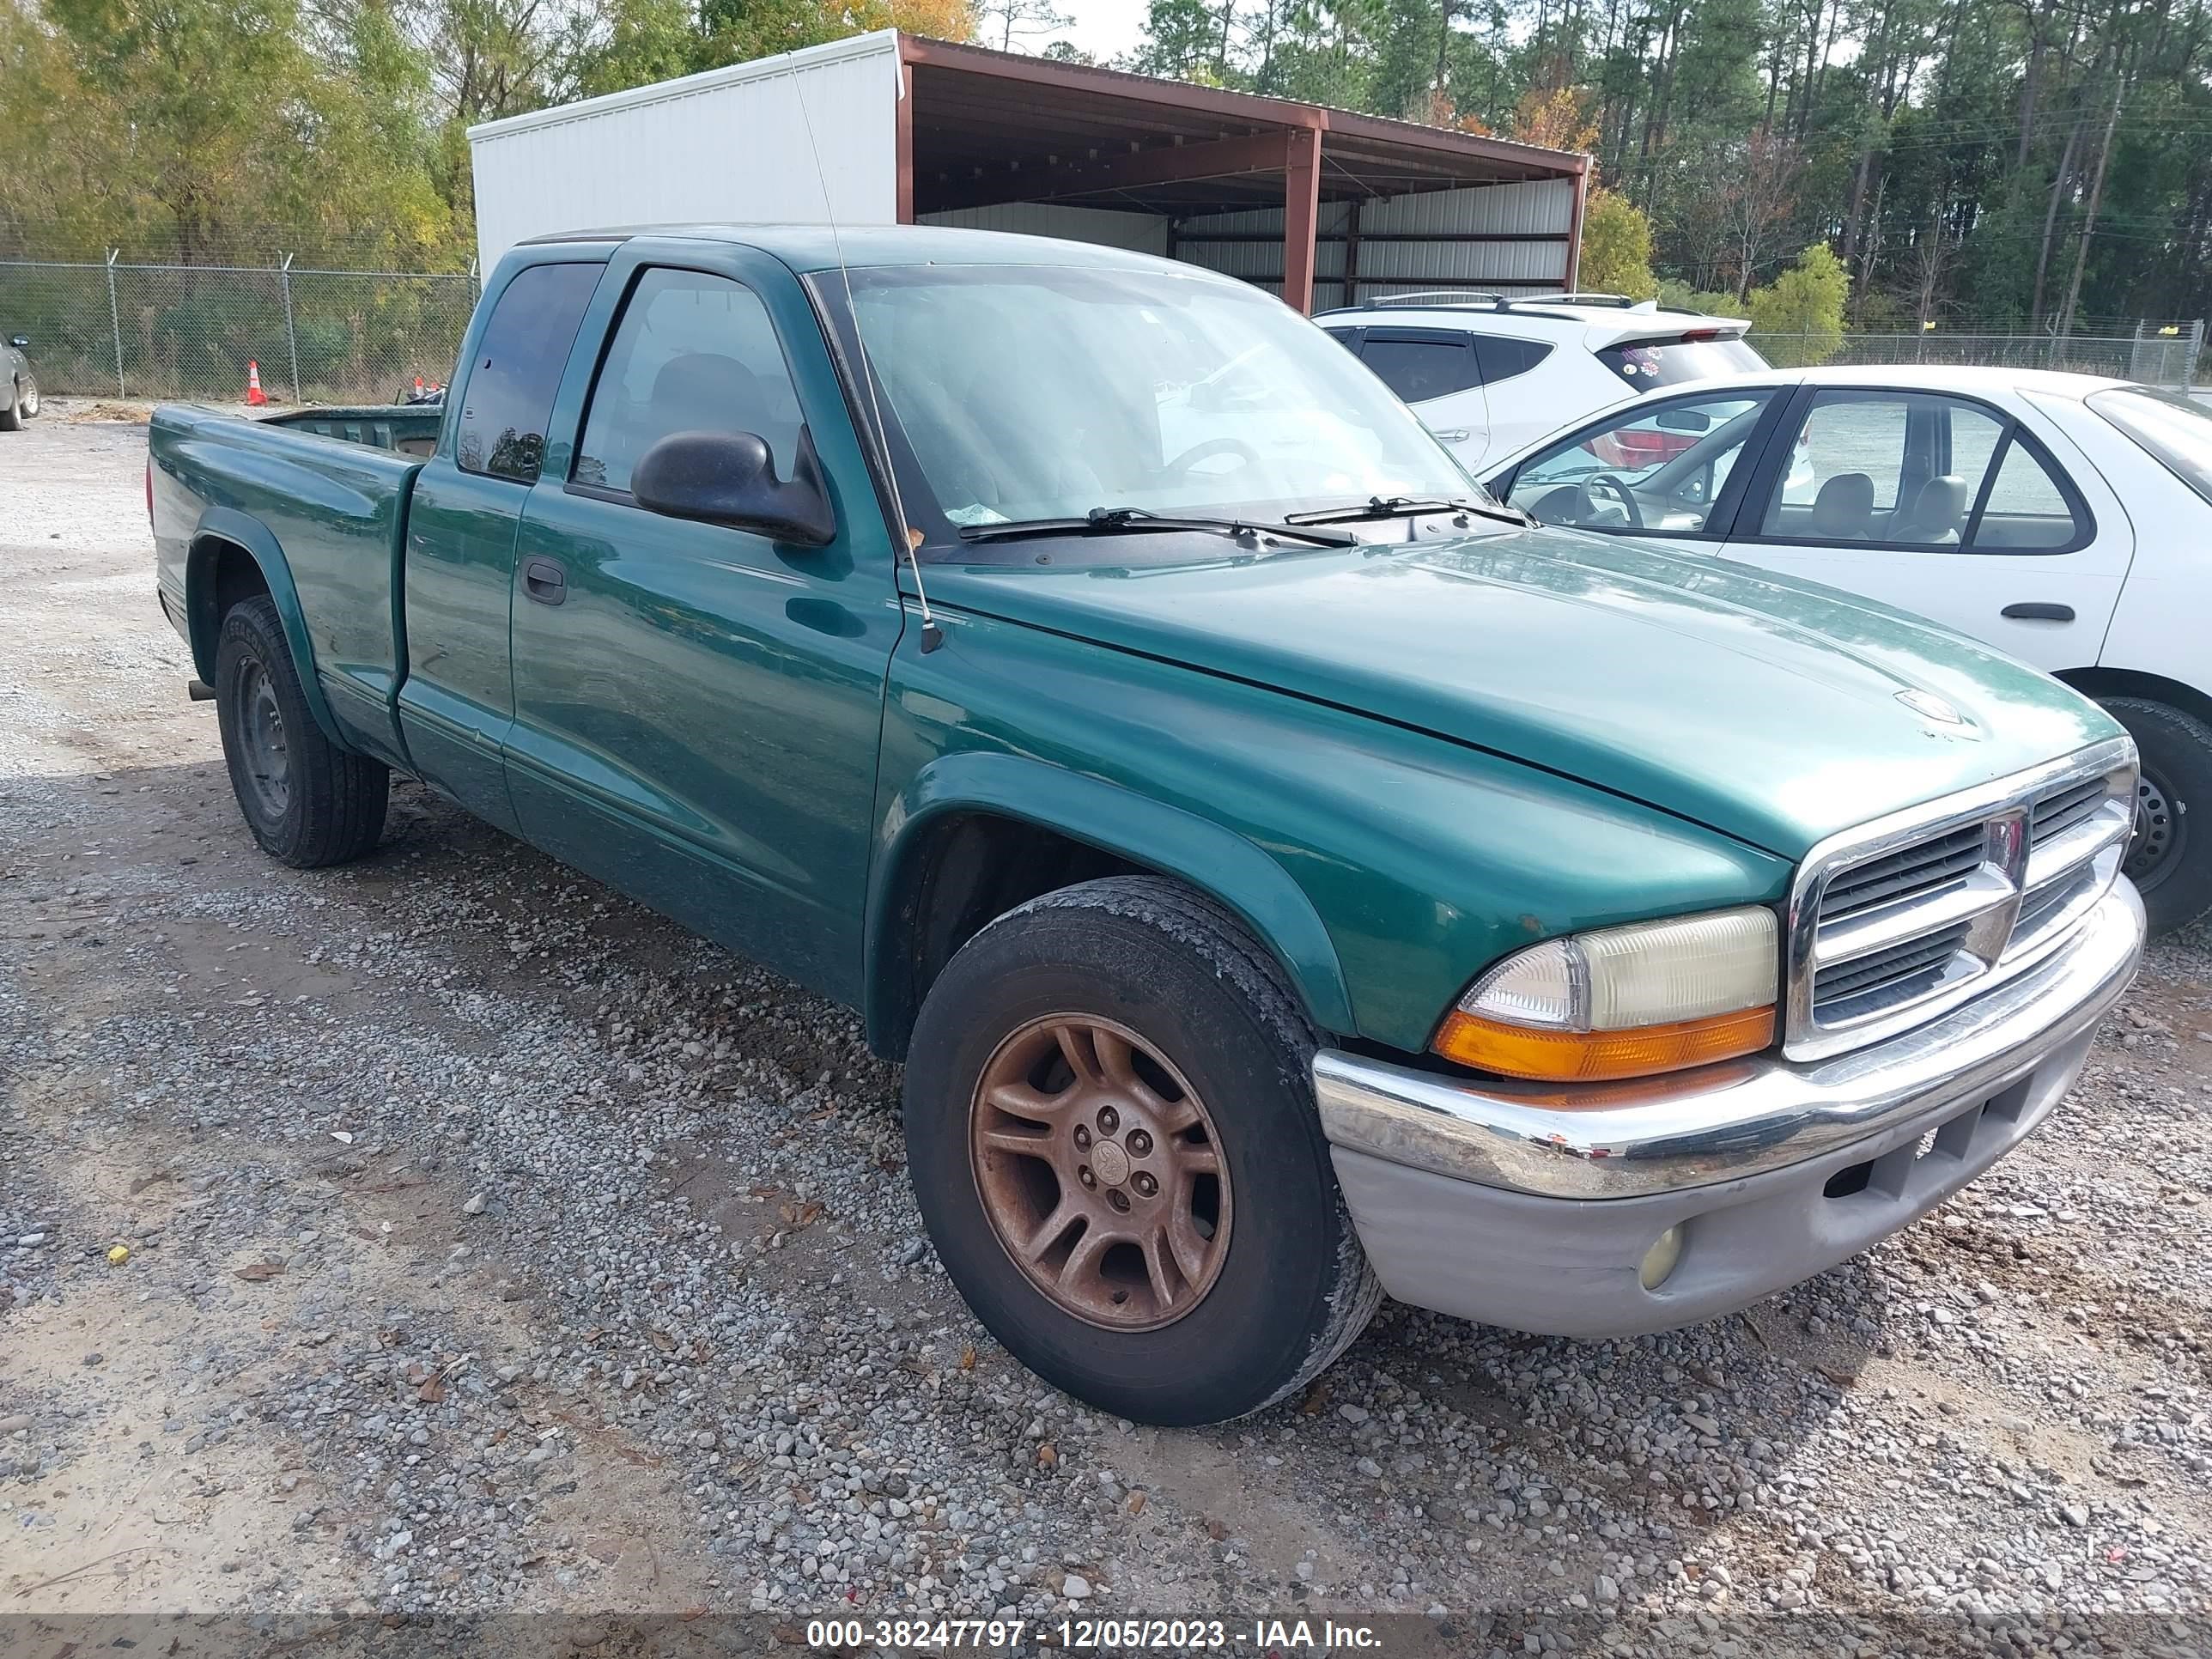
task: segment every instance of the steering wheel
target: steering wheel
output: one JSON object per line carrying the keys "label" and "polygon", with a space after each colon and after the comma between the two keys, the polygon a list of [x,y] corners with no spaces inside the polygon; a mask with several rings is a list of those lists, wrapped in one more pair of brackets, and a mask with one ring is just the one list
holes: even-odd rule
{"label": "steering wheel", "polygon": [[1239,458],[1239,470],[1259,463],[1261,458],[1250,446],[1235,438],[1218,437],[1200,441],[1167,463],[1164,471],[1178,477],[1188,474],[1198,463],[1219,455],[1232,454]]}
{"label": "steering wheel", "polygon": [[1573,522],[1586,525],[1597,513],[1601,495],[1621,509],[1630,530],[1642,530],[1645,524],[1638,505],[1628,484],[1617,475],[1601,471],[1590,473],[1580,481],[1576,497]]}

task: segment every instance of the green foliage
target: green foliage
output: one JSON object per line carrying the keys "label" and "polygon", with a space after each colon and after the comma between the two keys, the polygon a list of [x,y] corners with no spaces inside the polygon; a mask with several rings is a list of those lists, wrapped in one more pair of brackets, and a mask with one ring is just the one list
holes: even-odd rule
{"label": "green foliage", "polygon": [[[1413,119],[1504,132],[1526,108],[1587,117],[1600,173],[1651,226],[1650,267],[1705,309],[1742,313],[1750,292],[1778,281],[1796,248],[1829,241],[1863,318],[2045,327],[2066,310],[2079,259],[2078,316],[2194,317],[2212,309],[2212,0],[1639,0],[1638,4],[1566,5],[1557,0],[1150,0],[1149,28],[1128,66]],[[1583,281],[1615,266],[1605,226],[1591,225]],[[1537,142],[1557,141],[1567,128],[1547,118]]]}
{"label": "green foliage", "polygon": [[1620,294],[1638,301],[1656,296],[1660,287],[1651,270],[1652,234],[1649,220],[1626,196],[1600,186],[1590,191],[1585,204],[1578,285],[1587,290]]}
{"label": "green foliage", "polygon": [[1657,285],[1657,301],[1665,309],[1711,315],[1747,318],[1750,315],[1749,307],[1729,293],[1695,290],[1685,282],[1672,277],[1661,279]]}
{"label": "green foliage", "polygon": [[1809,367],[1826,361],[1841,348],[1850,278],[1833,251],[1824,242],[1806,247],[1795,262],[1768,285],[1753,289],[1748,298],[1753,331],[1761,349],[1777,367]]}

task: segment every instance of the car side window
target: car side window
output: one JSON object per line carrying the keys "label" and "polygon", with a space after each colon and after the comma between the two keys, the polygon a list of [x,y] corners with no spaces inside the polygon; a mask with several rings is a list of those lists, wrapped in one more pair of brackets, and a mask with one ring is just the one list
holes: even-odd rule
{"label": "car side window", "polygon": [[2075,545],[2085,538],[2085,527],[2064,490],[2040,457],[2015,434],[2004,443],[1972,530],[1968,544],[1978,550],[2049,550]]}
{"label": "car side window", "polygon": [[1639,404],[1535,455],[1518,471],[1510,491],[1510,501],[1545,523],[1597,530],[1687,535],[1700,533],[1773,394],[1763,392]]}
{"label": "car side window", "polygon": [[1547,343],[1502,337],[1477,336],[1474,346],[1484,386],[1493,386],[1529,372],[1550,356],[1553,347]]}
{"label": "car side window", "polygon": [[[1838,388],[1814,395],[1795,436],[1790,473],[1775,483],[1759,521],[1761,536],[1784,540],[1938,550],[1971,545],[2056,548],[2075,544],[2080,526],[2068,496],[2007,417],[1984,405],[1942,394]],[[2008,505],[1983,510],[1990,528],[1982,533],[1974,510],[1986,495]]]}
{"label": "car side window", "polygon": [[803,422],[799,401],[772,320],[755,292],[726,276],[653,266],[641,273],[625,305],[592,392],[572,476],[576,483],[627,492],[636,462],[655,441],[678,431],[750,432],[765,440],[779,477],[789,477]]}
{"label": "car side window", "polygon": [[602,264],[562,263],[532,265],[518,272],[498,296],[471,361],[456,431],[456,463],[463,471],[532,483],[538,475],[552,404],[584,311],[604,270]]}
{"label": "car side window", "polygon": [[1480,372],[1470,337],[1463,332],[1437,330],[1379,330],[1369,329],[1360,352],[1368,367],[1405,403],[1416,404],[1449,395],[1480,384]]}

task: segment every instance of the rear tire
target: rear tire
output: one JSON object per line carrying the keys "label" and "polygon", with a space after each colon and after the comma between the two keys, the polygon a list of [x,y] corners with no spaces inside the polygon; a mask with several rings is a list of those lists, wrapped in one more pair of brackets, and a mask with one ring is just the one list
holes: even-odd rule
{"label": "rear tire", "polygon": [[250,830],[265,853],[298,869],[347,862],[372,850],[381,835],[388,800],[390,772],[382,763],[334,744],[323,733],[309,708],[274,602],[264,594],[239,602],[223,619],[217,646],[215,686],[219,729],[234,794]]}
{"label": "rear tire", "polygon": [[2102,705],[2135,738],[2142,760],[2136,831],[2123,867],[2141,891],[2150,933],[2160,935],[2185,927],[2212,911],[2212,726],[2180,708],[2146,699],[2117,697],[2102,700]]}
{"label": "rear tire", "polygon": [[1214,1422],[1255,1412],[1300,1388],[1330,1364],[1367,1324],[1382,1295],[1343,1206],[1313,1100],[1310,1066],[1316,1036],[1273,960],[1236,919],[1197,892],[1162,878],[1127,876],[1091,882],[1042,896],[997,920],[966,944],[931,988],[916,1023],[905,1074],[905,1131],[916,1198],[941,1261],[980,1320],[1031,1370],[1073,1395],[1123,1417],[1170,1426]]}

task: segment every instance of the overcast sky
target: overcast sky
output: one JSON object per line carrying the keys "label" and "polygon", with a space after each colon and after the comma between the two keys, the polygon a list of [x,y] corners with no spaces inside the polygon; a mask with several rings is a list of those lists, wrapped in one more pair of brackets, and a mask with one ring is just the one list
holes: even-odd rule
{"label": "overcast sky", "polygon": [[[1137,43],[1146,10],[1146,0],[1060,0],[1060,9],[1076,20],[1064,37],[1102,62],[1109,62],[1131,50]],[[1039,36],[1026,45],[1029,51],[1039,50],[1048,37]]]}

